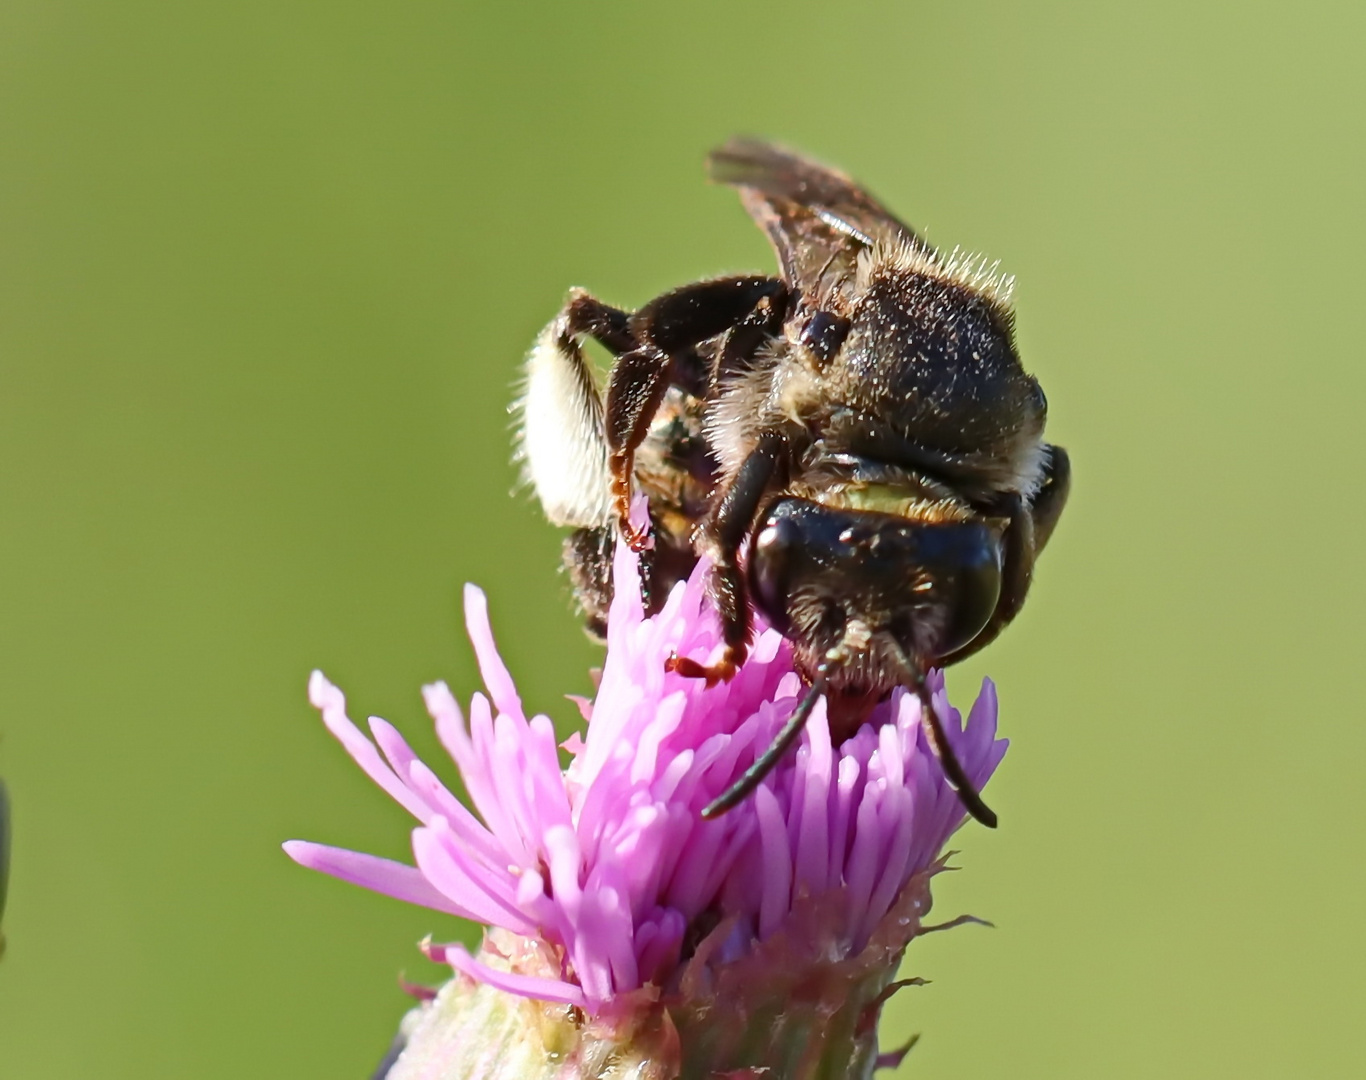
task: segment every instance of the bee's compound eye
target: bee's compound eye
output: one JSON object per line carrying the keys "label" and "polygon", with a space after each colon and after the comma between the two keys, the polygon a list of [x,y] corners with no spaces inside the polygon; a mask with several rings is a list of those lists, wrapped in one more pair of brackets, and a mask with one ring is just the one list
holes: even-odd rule
{"label": "bee's compound eye", "polygon": [[934,581],[935,587],[930,594],[942,605],[940,635],[932,654],[941,657],[968,645],[988,623],[996,607],[1001,588],[1001,566],[999,546],[994,534],[984,525],[974,523],[957,526],[941,526],[934,547],[928,551],[925,566],[926,578]]}
{"label": "bee's compound eye", "polygon": [[838,351],[850,329],[850,321],[846,318],[823,311],[816,311],[804,326],[800,336],[800,343],[822,364],[828,363]]}
{"label": "bee's compound eye", "polygon": [[787,598],[791,567],[791,557],[801,538],[799,525],[789,517],[771,516],[755,537],[750,557],[749,575],[753,601],[770,625],[784,634],[788,631],[790,622],[787,609]]}

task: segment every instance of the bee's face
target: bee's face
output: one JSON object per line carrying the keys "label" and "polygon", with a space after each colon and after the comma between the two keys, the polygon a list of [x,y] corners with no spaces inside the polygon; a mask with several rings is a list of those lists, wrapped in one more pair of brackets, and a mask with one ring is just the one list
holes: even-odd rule
{"label": "bee's face", "polygon": [[968,644],[989,621],[1000,592],[1002,567],[999,537],[982,519],[932,523],[881,512],[834,507],[799,498],[778,499],[759,522],[748,563],[752,599],[769,623],[793,641],[802,665],[810,673],[826,660],[837,661],[831,683],[879,693],[905,680],[912,657],[936,660]]}

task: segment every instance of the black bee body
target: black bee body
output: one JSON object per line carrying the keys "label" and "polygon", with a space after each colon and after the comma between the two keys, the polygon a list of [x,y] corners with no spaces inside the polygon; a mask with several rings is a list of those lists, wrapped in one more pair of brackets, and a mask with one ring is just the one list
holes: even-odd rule
{"label": "black bee body", "polygon": [[[529,358],[523,442],[529,473],[551,520],[593,529],[598,553],[609,552],[612,526],[641,552],[648,544],[627,519],[633,490],[649,495],[657,561],[673,562],[651,581],[677,580],[701,553],[709,557],[727,651],[714,666],[672,657],[672,670],[711,680],[729,678],[747,656],[753,608],[789,639],[810,689],[775,743],[707,813],[720,813],[750,791],[793,741],[818,699],[826,697],[836,735],[849,734],[894,686],[907,685],[921,695],[927,731],[967,809],[989,825],[996,821],[963,774],[929,705],[924,673],[980,650],[1008,624],[1025,600],[1034,563],[1065,504],[1070,475],[1066,452],[1043,441],[1046,399],[1015,353],[1009,281],[982,261],[939,254],[847,177],[767,144],[737,140],[711,155],[712,177],[739,188],[746,209],[766,231],[779,257],[781,276],[724,278],[681,287],[628,314],[576,293]],[[605,586],[605,555],[591,561],[570,550],[570,569],[591,622]],[[575,336],[594,336],[615,355],[604,402],[586,371]],[[661,405],[688,402],[683,426],[660,429]],[[704,465],[685,467],[673,447],[698,444]],[[663,494],[683,474],[700,486],[681,499]],[[582,496],[566,501],[572,481],[584,480]]]}

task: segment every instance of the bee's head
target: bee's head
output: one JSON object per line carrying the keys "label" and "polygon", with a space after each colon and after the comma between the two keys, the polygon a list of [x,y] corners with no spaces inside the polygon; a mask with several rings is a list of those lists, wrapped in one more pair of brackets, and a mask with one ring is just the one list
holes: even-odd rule
{"label": "bee's head", "polygon": [[887,513],[831,507],[793,496],[776,500],[759,520],[747,562],[752,600],[768,622],[793,643],[799,668],[809,676],[826,665],[832,690],[876,698],[972,640],[988,622],[1000,592],[1001,563],[999,538],[984,520],[925,522]]}

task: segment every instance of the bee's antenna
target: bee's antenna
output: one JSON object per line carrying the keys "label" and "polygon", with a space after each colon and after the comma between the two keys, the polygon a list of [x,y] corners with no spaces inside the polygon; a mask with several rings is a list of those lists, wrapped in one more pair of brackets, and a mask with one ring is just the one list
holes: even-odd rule
{"label": "bee's antenna", "polygon": [[933,707],[928,690],[923,682],[915,689],[920,699],[922,720],[932,748],[939,759],[947,779],[954,789],[968,814],[988,828],[997,828],[998,817],[985,803],[964,771],[944,733],[938,716]]}
{"label": "bee's antenna", "polygon": [[828,677],[828,667],[822,664],[813,683],[769,746],[731,787],[702,810],[703,819],[713,819],[731,809],[746,798],[770,772],[799,736],[809,716],[825,690]]}
{"label": "bee's antenna", "polygon": [[932,700],[932,696],[926,684],[924,674],[919,665],[912,663],[903,650],[898,646],[897,650],[911,679],[911,687],[917,695],[921,708],[921,721],[931,748],[940,762],[946,778],[955,791],[968,814],[988,828],[997,828],[998,816],[987,806],[966,774],[945,734]]}

